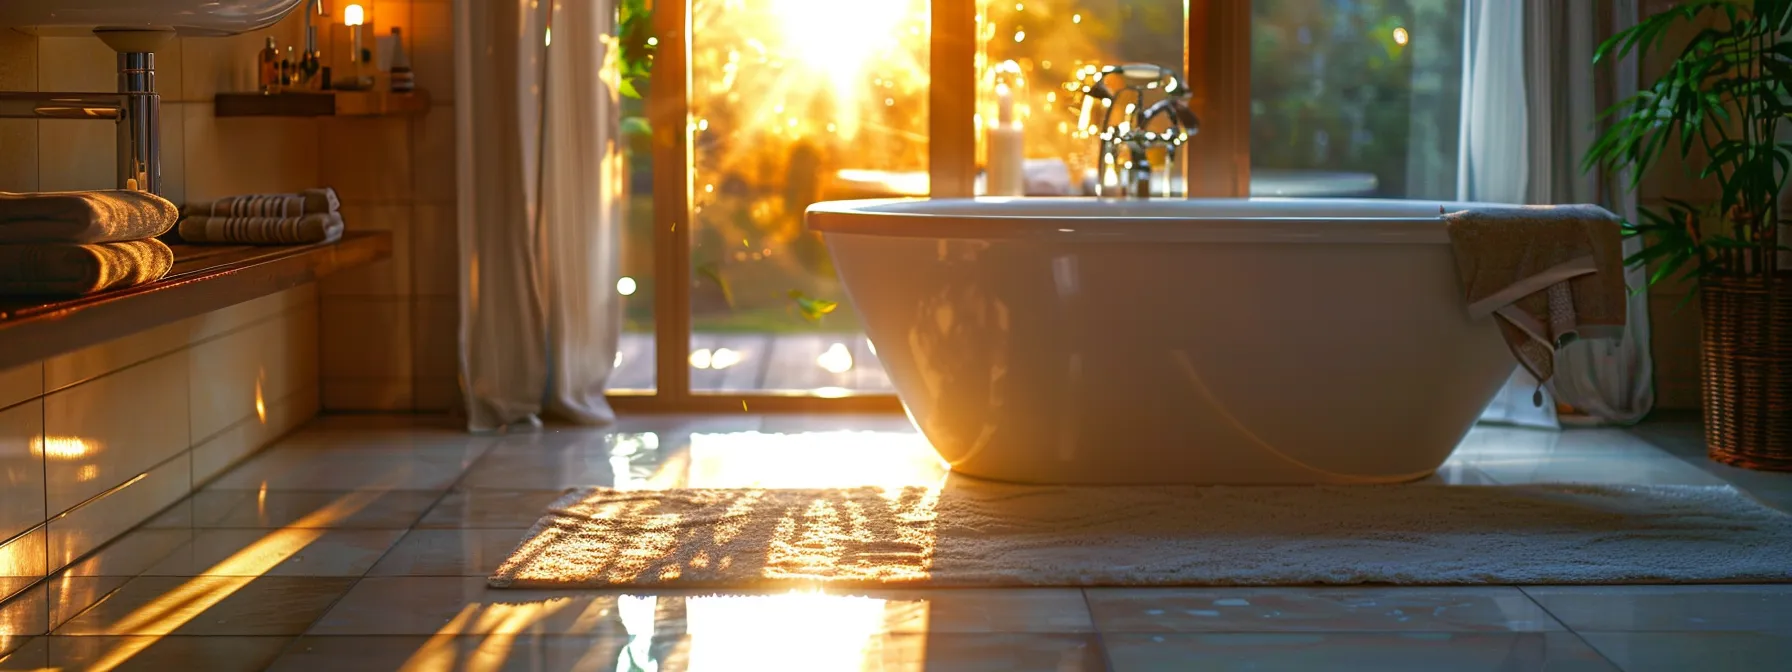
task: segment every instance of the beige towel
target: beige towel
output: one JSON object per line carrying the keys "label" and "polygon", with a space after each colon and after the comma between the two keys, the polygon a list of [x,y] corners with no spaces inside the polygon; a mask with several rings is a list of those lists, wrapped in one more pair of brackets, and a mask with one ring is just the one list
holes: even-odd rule
{"label": "beige towel", "polygon": [[173,266],[174,254],[166,244],[154,239],[92,244],[43,243],[39,244],[0,245],[0,296],[44,296],[71,297],[154,282],[165,276]]}
{"label": "beige towel", "polygon": [[[1576,338],[1620,338],[1626,321],[1627,297],[1618,220],[1611,212],[1593,205],[1488,207],[1444,215],[1472,319],[1497,315],[1503,335],[1519,362],[1542,383],[1552,378],[1554,351]],[[1541,392],[1533,400],[1541,404]]]}
{"label": "beige towel", "polygon": [[337,194],[332,188],[324,187],[283,194],[252,194],[228,197],[209,202],[189,203],[182,213],[188,217],[254,217],[295,218],[310,214],[337,212],[340,208],[340,202]]}
{"label": "beige towel", "polygon": [[194,243],[220,243],[286,245],[308,244],[334,241],[342,235],[344,224],[338,212],[322,212],[296,217],[189,217],[181,221],[178,231],[183,241]]}
{"label": "beige towel", "polygon": [[0,193],[0,244],[25,243],[100,243],[153,238],[166,232],[178,222],[178,210],[173,203],[148,192],[124,190],[103,190],[82,192]]}

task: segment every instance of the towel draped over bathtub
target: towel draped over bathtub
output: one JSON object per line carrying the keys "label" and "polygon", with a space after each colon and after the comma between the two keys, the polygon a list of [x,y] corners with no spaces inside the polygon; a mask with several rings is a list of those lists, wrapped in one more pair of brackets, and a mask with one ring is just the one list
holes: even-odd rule
{"label": "towel draped over bathtub", "polygon": [[152,239],[92,244],[46,243],[0,245],[0,296],[74,297],[153,282],[165,276],[174,265],[174,253],[165,243]]}
{"label": "towel draped over bathtub", "polygon": [[178,221],[179,211],[174,204],[152,193],[129,190],[100,190],[79,192],[0,193],[0,244],[27,243],[69,243],[74,244],[107,243],[153,238],[167,232]]}
{"label": "towel draped over bathtub", "polygon": [[[1627,297],[1618,217],[1593,204],[1554,206],[1494,206],[1444,214],[1471,319],[1494,316],[1516,359],[1543,384],[1553,376],[1555,351],[1579,338],[1621,338],[1627,317]],[[1541,390],[1532,399],[1541,405]]]}

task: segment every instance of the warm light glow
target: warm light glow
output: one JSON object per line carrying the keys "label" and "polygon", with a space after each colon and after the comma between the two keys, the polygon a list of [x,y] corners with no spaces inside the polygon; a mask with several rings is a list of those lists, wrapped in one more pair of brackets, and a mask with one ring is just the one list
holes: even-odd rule
{"label": "warm light glow", "polygon": [[627,296],[632,296],[637,290],[637,282],[631,277],[624,276],[619,279],[616,284],[617,291],[620,295]]}
{"label": "warm light glow", "polygon": [[254,399],[255,410],[259,421],[265,425],[267,421],[267,413],[263,387],[266,375],[264,368],[258,372],[257,380],[255,384]]}
{"label": "warm light glow", "polygon": [[1403,27],[1396,27],[1393,31],[1393,38],[1396,44],[1403,46],[1407,45],[1410,40],[1410,36],[1407,30]]}
{"label": "warm light glow", "polygon": [[[871,648],[885,631],[886,601],[869,597],[830,595],[816,591],[792,592],[788,594],[690,597],[685,600],[685,631],[689,638],[688,661],[691,670],[740,669],[742,661],[787,661],[779,668],[815,670],[853,670],[865,668],[875,652]],[[799,666],[791,656],[789,635],[792,631],[804,633]],[[630,628],[630,639],[652,641],[655,631],[637,632]]]}
{"label": "warm light glow", "polygon": [[348,26],[359,26],[364,24],[365,20],[365,10],[360,4],[348,4],[344,10],[344,24]]}
{"label": "warm light glow", "polygon": [[381,487],[347,494],[285,527],[275,530],[191,579],[111,623],[103,635],[146,635],[123,638],[104,656],[86,669],[98,672],[109,672],[129,662],[136,655],[177,630],[304,549],[334,526],[369,505],[394,483],[388,483]]}
{"label": "warm light glow", "polygon": [[[694,56],[696,69],[707,85],[703,96],[721,98],[744,93],[772,104],[747,110],[748,114],[732,122],[730,132],[764,132],[794,141],[805,132],[789,128],[786,109],[808,116],[819,115],[838,126],[838,133],[849,141],[858,136],[863,122],[876,123],[877,114],[865,111],[894,92],[909,95],[924,91],[929,80],[925,51],[916,58],[906,32],[895,28],[927,15],[928,5],[920,0],[764,0],[747,9],[736,0],[717,0],[693,5],[695,31],[701,34],[700,44],[728,45],[707,49]],[[849,30],[845,26],[880,26],[884,29]],[[873,93],[872,80],[882,80]]]}
{"label": "warm light glow", "polygon": [[691,352],[688,358],[689,363],[693,368],[702,369],[710,369],[712,361],[712,354],[710,350],[706,348],[701,348]]}
{"label": "warm light glow", "polygon": [[843,373],[852,369],[854,364],[852,356],[845,344],[836,342],[817,358],[817,364],[823,369],[836,374]]}
{"label": "warm light glow", "polygon": [[47,436],[33,441],[30,451],[34,456],[41,456],[51,460],[62,460],[66,461],[79,460],[92,453],[94,449],[79,437],[63,436]]}
{"label": "warm light glow", "polygon": [[713,352],[710,362],[710,368],[717,370],[726,369],[739,363],[744,358],[742,353],[728,348],[718,348]]}
{"label": "warm light glow", "polygon": [[1073,14],[1072,20],[1073,24],[1080,24],[1082,19],[1080,13],[1075,13],[1077,14]]}
{"label": "warm light glow", "polygon": [[1026,34],[1024,30],[1017,30],[1014,35],[1014,41],[1018,43],[1024,41]]}
{"label": "warm light glow", "polygon": [[98,478],[100,473],[97,465],[89,464],[80,467],[77,474],[77,481],[82,482],[87,482]]}

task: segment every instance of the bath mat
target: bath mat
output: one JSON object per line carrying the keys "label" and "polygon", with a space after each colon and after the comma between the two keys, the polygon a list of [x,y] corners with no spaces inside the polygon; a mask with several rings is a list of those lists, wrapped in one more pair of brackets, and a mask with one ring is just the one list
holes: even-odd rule
{"label": "bath mat", "polygon": [[758,589],[792,587],[908,587],[1275,585],[1376,583],[1420,585],[1792,581],[1792,518],[1726,487],[1529,485],[1524,486],[1236,487],[1046,487],[949,480],[946,488],[779,490],[754,489],[574,490],[555,503],[489,581],[493,587],[554,588]]}

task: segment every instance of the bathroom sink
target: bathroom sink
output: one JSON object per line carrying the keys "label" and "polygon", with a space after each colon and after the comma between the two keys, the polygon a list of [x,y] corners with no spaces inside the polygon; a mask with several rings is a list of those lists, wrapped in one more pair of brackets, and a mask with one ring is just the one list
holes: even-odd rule
{"label": "bathroom sink", "polygon": [[307,0],[0,0],[0,27],[13,28],[37,35],[86,35],[96,30],[137,30],[162,32],[171,31],[183,36],[227,36],[264,28],[275,23]]}

